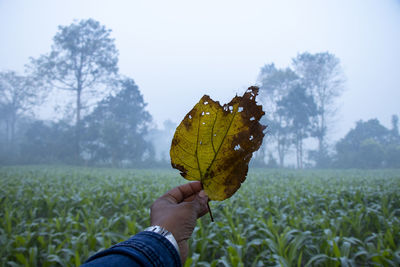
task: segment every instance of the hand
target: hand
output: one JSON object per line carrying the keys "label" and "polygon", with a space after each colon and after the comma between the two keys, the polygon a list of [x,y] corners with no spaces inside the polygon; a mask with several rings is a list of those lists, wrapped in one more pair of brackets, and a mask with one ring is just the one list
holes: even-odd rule
{"label": "hand", "polygon": [[176,187],[169,191],[154,202],[151,207],[151,211],[150,215],[151,219],[151,225],[159,225],[172,233],[177,242],[179,247],[182,264],[185,262],[188,252],[188,245],[187,241],[191,236],[198,218],[204,215],[208,212],[208,198],[203,190],[200,182],[196,181]]}

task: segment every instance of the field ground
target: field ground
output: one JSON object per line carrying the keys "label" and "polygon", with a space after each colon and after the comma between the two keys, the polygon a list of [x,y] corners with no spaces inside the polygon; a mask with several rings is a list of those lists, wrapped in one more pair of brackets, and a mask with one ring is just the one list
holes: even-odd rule
{"label": "field ground", "polygon": [[[190,254],[185,266],[400,266],[400,170],[355,171],[324,171],[314,170],[300,171],[255,169],[251,171],[239,191],[227,201],[211,203],[215,223],[210,222],[208,214],[199,221],[190,243]],[[187,182],[173,170],[93,169],[85,168],[40,166],[0,167],[0,266],[78,266],[91,255],[140,231],[149,225],[149,207],[156,198],[174,186]]]}

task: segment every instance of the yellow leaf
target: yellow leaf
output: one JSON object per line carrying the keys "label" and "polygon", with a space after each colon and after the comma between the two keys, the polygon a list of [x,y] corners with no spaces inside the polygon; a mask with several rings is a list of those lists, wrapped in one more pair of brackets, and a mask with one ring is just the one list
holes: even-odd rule
{"label": "yellow leaf", "polygon": [[197,180],[201,182],[210,200],[223,200],[230,197],[235,193],[246,178],[249,162],[253,153],[261,146],[264,135],[263,131],[265,127],[258,122],[263,115],[262,106],[256,104],[255,100],[259,88],[254,86],[248,89],[242,97],[234,97],[231,102],[222,106],[218,102],[212,100],[208,95],[204,95],[201,99],[185,117],[177,128],[173,138],[170,153],[172,166],[180,171],[182,176],[188,180]]}

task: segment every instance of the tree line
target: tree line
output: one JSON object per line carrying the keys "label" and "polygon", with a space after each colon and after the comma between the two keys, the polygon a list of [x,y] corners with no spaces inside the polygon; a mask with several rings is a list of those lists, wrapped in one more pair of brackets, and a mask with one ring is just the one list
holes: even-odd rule
{"label": "tree line", "polygon": [[[169,162],[168,149],[175,126],[172,122],[165,122],[163,130],[152,127],[152,116],[145,110],[146,104],[138,87],[132,78],[121,75],[118,69],[118,51],[108,29],[93,18],[74,22],[67,26],[60,26],[53,40],[51,51],[36,58],[31,58],[24,75],[11,71],[0,72],[0,164],[22,164],[59,163],[116,166],[151,166]],[[345,80],[338,58],[329,52],[313,54],[305,52],[294,58],[290,67],[278,68],[272,63],[261,68],[258,81],[260,87],[261,97],[266,115],[263,120],[269,127],[264,147],[257,154],[253,164],[283,167],[288,156],[295,150],[297,168],[305,168],[312,162],[318,167],[399,167],[400,147],[397,116],[393,116],[391,130],[387,129],[376,120],[365,122],[360,121],[332,150],[327,141],[327,135],[331,129],[336,107],[335,102],[342,92]],[[61,107],[57,110],[64,116],[56,121],[44,121],[36,118],[37,110],[53,97],[61,99]],[[306,149],[304,143],[315,139],[317,150]]]}
{"label": "tree line", "polygon": [[[1,161],[7,163],[43,163],[100,164],[116,166],[121,164],[140,165],[152,158],[154,152],[151,143],[145,139],[152,117],[145,109],[146,105],[137,85],[132,78],[122,76],[118,70],[118,51],[108,29],[93,19],[75,22],[68,26],[60,26],[53,40],[51,51],[37,58],[32,58],[23,77],[12,71],[2,72],[0,78],[0,118],[3,128],[1,132]],[[34,109],[45,102],[49,94],[66,96],[72,101],[64,103],[67,110],[59,112],[73,115],[73,120],[44,121],[34,118]]]}
{"label": "tree line", "polygon": [[[380,124],[376,118],[365,122],[361,121],[357,122],[356,127],[350,130],[346,136],[333,145],[327,141],[327,137],[334,127],[337,105],[336,101],[343,91],[345,79],[339,60],[335,55],[327,52],[312,54],[306,52],[293,57],[291,67],[278,68],[272,63],[262,67],[259,76],[260,90],[262,94],[264,107],[266,114],[264,121],[269,127],[269,133],[264,141],[265,147],[259,155],[258,163],[265,163],[265,151],[277,151],[268,155],[268,165],[272,167],[285,167],[285,159],[295,151],[296,168],[305,168],[305,161],[307,166],[314,166],[320,168],[400,168],[400,140],[398,128],[398,115],[392,115],[392,128],[388,129]],[[307,149],[305,154],[304,144],[305,140],[309,143],[316,143],[316,149]]]}
{"label": "tree line", "polygon": [[285,166],[285,159],[290,149],[294,147],[296,155],[296,164],[298,168],[303,168],[304,154],[303,141],[311,136],[317,140],[318,146],[316,150],[311,152],[318,167],[326,167],[328,154],[326,138],[330,124],[330,120],[335,116],[335,99],[340,96],[343,89],[344,78],[339,59],[329,52],[313,54],[305,52],[292,59],[292,66],[285,68],[276,68],[273,63],[266,65],[262,68],[259,76],[260,88],[264,95],[264,105],[267,110],[265,119],[270,128],[271,141],[276,143],[276,148],[279,166]]}

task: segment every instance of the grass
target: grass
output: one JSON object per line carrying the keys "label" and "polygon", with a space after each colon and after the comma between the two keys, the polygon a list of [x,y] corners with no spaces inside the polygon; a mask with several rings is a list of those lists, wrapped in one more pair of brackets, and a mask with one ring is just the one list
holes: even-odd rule
{"label": "grass", "polygon": [[[198,223],[190,243],[190,253],[185,266],[400,266],[400,170],[354,171],[300,171],[255,169],[251,171],[241,189],[231,198],[224,202],[211,202],[215,223],[211,223],[209,216],[204,216]],[[78,266],[96,252],[123,240],[147,227],[149,223],[149,208],[152,202],[172,187],[187,182],[172,170],[128,170],[36,166],[0,167],[0,266]]]}

